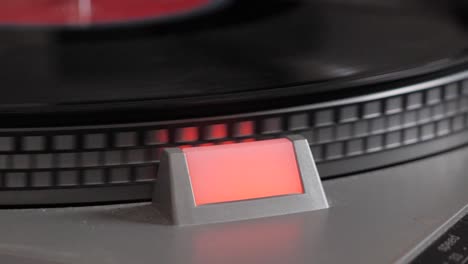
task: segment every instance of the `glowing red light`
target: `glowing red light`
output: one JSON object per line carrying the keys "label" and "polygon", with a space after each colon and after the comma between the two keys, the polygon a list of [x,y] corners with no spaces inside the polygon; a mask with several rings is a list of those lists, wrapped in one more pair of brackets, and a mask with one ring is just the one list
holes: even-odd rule
{"label": "glowing red light", "polygon": [[183,142],[189,142],[198,140],[199,136],[197,127],[186,127],[178,130],[178,141]]}
{"label": "glowing red light", "polygon": [[237,125],[237,135],[240,136],[248,136],[254,134],[254,122],[252,121],[242,121],[244,122],[239,122]]}
{"label": "glowing red light", "polygon": [[161,144],[166,143],[170,140],[169,139],[168,131],[164,129],[162,130],[156,130],[155,133],[155,138],[156,142]]}
{"label": "glowing red light", "polygon": [[227,128],[225,124],[215,124],[217,125],[213,125],[209,126],[209,134],[210,138],[214,139],[218,139],[227,137]]}
{"label": "glowing red light", "polygon": [[304,192],[297,164],[293,145],[288,139],[274,139],[269,140],[235,144],[190,148],[182,149],[186,156],[194,197],[196,205],[200,205],[225,202],[292,194],[298,194]]}

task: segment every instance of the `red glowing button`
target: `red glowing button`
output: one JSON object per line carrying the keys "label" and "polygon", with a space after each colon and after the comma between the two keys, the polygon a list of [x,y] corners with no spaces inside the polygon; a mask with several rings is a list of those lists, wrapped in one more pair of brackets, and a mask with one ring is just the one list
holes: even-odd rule
{"label": "red glowing button", "polygon": [[195,202],[197,206],[201,205],[236,201],[277,196],[304,193],[302,182],[297,163],[294,147],[291,141],[287,139],[274,139],[269,140],[244,143],[183,149],[187,163]]}

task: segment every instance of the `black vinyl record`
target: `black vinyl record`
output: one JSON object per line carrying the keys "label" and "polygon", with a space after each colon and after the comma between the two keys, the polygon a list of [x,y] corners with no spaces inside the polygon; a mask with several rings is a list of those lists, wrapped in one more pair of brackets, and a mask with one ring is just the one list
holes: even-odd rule
{"label": "black vinyl record", "polygon": [[362,91],[355,87],[380,84],[449,69],[464,64],[466,60],[467,34],[463,25],[448,8],[440,8],[425,1],[407,1],[396,4],[385,1],[324,1],[292,0],[250,1],[236,0],[219,6],[211,12],[174,20],[159,22],[148,20],[142,23],[123,23],[110,27],[39,27],[3,26],[0,30],[0,107],[4,113],[43,112],[106,110],[149,108],[160,109],[191,107],[197,111],[210,105],[216,105],[239,112],[244,110],[241,103],[246,103],[248,107],[274,104],[284,106],[325,99],[318,94],[358,93]]}

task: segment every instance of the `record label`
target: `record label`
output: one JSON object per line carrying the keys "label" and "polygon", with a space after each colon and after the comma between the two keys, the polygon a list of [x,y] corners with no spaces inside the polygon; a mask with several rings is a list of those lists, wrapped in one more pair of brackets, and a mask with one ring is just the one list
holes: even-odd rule
{"label": "record label", "polygon": [[100,24],[117,24],[150,20],[154,20],[169,19],[178,16],[189,15],[203,10],[210,7],[216,2],[221,2],[214,0],[17,0],[13,1],[7,0],[0,0],[0,24],[15,25],[47,25],[86,26]]}

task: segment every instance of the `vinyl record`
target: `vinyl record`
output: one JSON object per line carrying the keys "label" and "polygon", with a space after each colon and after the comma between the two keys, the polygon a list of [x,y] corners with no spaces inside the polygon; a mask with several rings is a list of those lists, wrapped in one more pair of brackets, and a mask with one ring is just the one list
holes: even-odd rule
{"label": "vinyl record", "polygon": [[[428,5],[377,3],[365,2],[358,4],[336,1],[280,0],[235,0],[224,6],[225,1],[214,0],[168,1],[134,0],[130,1],[82,0],[81,3],[90,3],[96,13],[90,21],[70,20],[68,25],[89,25],[83,28],[14,27],[8,26],[0,27],[0,105],[4,112],[58,113],[66,109],[83,112],[105,109],[114,113],[125,108],[153,110],[137,117],[166,118],[177,113],[181,119],[197,112],[200,117],[213,112],[208,106],[216,104],[216,113],[239,112],[297,105],[326,100],[322,94],[339,97],[343,94],[369,93],[368,89],[355,88],[371,84],[373,91],[382,90],[388,81],[400,81],[463,65],[467,60],[468,37],[454,15]],[[40,0],[34,1],[0,1],[0,19],[7,23],[41,23],[64,23],[64,17],[53,17],[54,11],[45,7],[76,6],[79,1]],[[218,6],[202,15],[165,23],[147,22],[126,26],[136,19],[164,17]],[[99,23],[116,23],[111,27],[97,27]],[[31,16],[19,16],[20,10],[32,12]],[[46,12],[33,14],[42,7]],[[155,5],[144,5],[149,1]]]}

